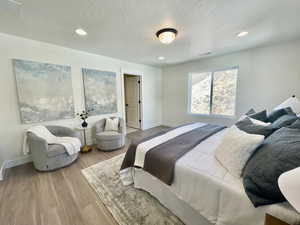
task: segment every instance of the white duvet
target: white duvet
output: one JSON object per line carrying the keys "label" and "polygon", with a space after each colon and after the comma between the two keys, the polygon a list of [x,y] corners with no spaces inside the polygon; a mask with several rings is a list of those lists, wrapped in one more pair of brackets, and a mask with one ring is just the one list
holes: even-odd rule
{"label": "white duvet", "polygon": [[299,224],[300,220],[299,215],[292,210],[288,204],[280,204],[267,206],[256,208],[252,205],[245,192],[243,187],[242,180],[234,177],[229,174],[214,157],[214,151],[220,142],[225,130],[223,130],[205,140],[177,161],[175,167],[175,173],[173,183],[169,188],[177,197],[185,202],[198,212],[209,221],[213,224],[220,225],[264,225],[265,212],[274,213],[281,218],[288,218],[292,224]]}
{"label": "white duvet", "polygon": [[[270,212],[274,211],[278,214],[283,214],[287,211],[285,207],[280,205],[272,205],[255,208],[246,195],[242,182],[242,178],[238,179],[229,174],[214,157],[214,152],[222,137],[225,129],[205,140],[177,161],[175,168],[175,175],[173,183],[170,187],[171,191],[175,193],[178,197],[187,203],[213,224],[220,225],[263,225],[266,211]],[[299,217],[294,219],[299,220]],[[292,212],[291,215],[295,216]]]}

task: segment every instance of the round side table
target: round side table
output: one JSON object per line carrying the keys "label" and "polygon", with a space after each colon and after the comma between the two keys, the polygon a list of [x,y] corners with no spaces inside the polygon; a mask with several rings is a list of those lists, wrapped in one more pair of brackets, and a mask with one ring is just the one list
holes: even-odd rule
{"label": "round side table", "polygon": [[84,143],[84,144],[81,150],[81,153],[86,153],[92,151],[92,147],[89,145],[87,145],[86,138],[86,130],[90,128],[88,127],[76,127],[76,130],[78,130],[82,132],[83,133]]}

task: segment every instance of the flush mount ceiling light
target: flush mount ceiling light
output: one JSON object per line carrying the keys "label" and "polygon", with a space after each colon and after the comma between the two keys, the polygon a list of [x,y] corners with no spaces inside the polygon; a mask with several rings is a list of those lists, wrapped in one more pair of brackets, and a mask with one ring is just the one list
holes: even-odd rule
{"label": "flush mount ceiling light", "polygon": [[238,37],[243,37],[249,34],[249,32],[247,31],[243,31],[238,33],[235,35]]}
{"label": "flush mount ceiling light", "polygon": [[213,52],[210,51],[200,54],[200,56],[206,56],[212,54],[212,53]]}
{"label": "flush mount ceiling light", "polygon": [[10,2],[17,5],[22,5],[22,2],[15,0],[7,0]]}
{"label": "flush mount ceiling light", "polygon": [[75,30],[76,33],[81,36],[86,36],[87,34],[87,32],[81,28],[79,28]]}
{"label": "flush mount ceiling light", "polygon": [[169,44],[174,41],[177,35],[178,31],[176,29],[172,28],[165,28],[163,29],[162,29],[158,31],[157,31],[156,35],[159,40],[164,44]]}
{"label": "flush mount ceiling light", "polygon": [[164,60],[166,58],[164,56],[160,56],[159,55],[158,60]]}

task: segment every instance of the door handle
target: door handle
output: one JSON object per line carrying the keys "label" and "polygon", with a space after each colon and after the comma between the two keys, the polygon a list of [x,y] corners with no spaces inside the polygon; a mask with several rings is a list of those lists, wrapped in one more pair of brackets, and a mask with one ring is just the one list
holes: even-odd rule
{"label": "door handle", "polygon": [[130,105],[127,104],[124,106],[128,107]]}

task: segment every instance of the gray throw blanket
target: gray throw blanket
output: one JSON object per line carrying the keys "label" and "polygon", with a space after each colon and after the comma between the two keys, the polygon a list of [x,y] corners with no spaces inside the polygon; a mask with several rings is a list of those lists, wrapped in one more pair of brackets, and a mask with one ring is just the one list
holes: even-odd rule
{"label": "gray throw blanket", "polygon": [[255,207],[282,202],[286,200],[285,199],[280,190],[278,184],[278,179],[281,174],[287,171],[291,170],[300,166],[300,129],[281,128],[275,132],[265,140],[261,146],[260,146],[249,160],[244,170],[243,179],[244,188],[249,198]]}
{"label": "gray throw blanket", "polygon": [[[171,186],[173,180],[175,164],[178,159],[191,150],[197,145],[207,138],[220,131],[225,128],[224,126],[212,125],[204,125],[204,126],[191,130],[154,147],[147,152],[145,157],[145,161],[143,169],[159,179],[165,183]],[[135,158],[137,146],[142,143],[155,137],[162,135],[167,132],[163,132],[146,138],[140,141],[131,144],[126,154],[123,162],[121,168],[121,170],[132,167],[134,167]]]}

